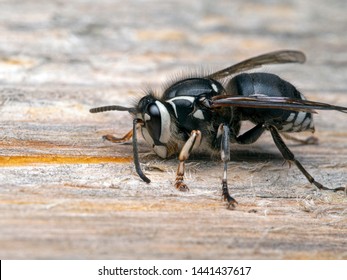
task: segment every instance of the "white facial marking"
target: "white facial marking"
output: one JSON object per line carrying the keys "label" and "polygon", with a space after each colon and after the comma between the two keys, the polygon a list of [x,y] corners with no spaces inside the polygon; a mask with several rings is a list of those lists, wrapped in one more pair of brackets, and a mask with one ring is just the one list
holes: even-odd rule
{"label": "white facial marking", "polygon": [[204,116],[202,111],[200,110],[196,110],[194,114],[192,115],[196,118],[199,119],[204,120]]}
{"label": "white facial marking", "polygon": [[147,143],[151,146],[155,145],[154,144],[154,142],[152,138],[148,132],[148,130],[143,126],[142,125],[141,130],[142,134]]}
{"label": "white facial marking", "polygon": [[180,97],[175,97],[169,100],[166,101],[172,106],[175,113],[175,116],[178,117],[176,106],[177,105],[173,102],[176,100],[186,100],[190,102],[191,103],[193,103],[195,99],[195,97],[185,96],[178,96]]}
{"label": "white facial marking", "polygon": [[145,113],[144,118],[145,121],[149,121],[151,118],[149,114]]}
{"label": "white facial marking", "polygon": [[164,146],[154,146],[153,149],[156,154],[162,158],[166,158],[167,156],[167,148]]}
{"label": "white facial marking", "polygon": [[159,101],[157,101],[155,102],[159,109],[161,117],[161,134],[159,140],[160,142],[165,144],[166,143],[169,141],[171,135],[170,130],[171,120],[169,112],[168,112],[166,107]]}

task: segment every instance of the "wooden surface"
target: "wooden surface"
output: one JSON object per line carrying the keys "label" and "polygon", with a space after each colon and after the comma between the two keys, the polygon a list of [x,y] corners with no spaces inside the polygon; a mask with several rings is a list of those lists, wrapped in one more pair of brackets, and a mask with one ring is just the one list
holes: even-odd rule
{"label": "wooden surface", "polygon": [[[196,156],[188,163],[187,180],[191,192],[181,193],[173,188],[177,159],[161,160],[151,153],[145,142],[140,142],[140,154],[145,172],[152,180],[151,184],[144,184],[134,172],[131,145],[118,145],[102,141],[101,136],[108,133],[122,135],[131,128],[131,117],[124,113],[116,112],[94,115],[88,113],[90,107],[112,104],[129,105],[150,85],[160,92],[166,79],[181,73],[198,69],[218,69],[252,56],[274,50],[286,48],[303,50],[309,60],[303,65],[267,66],[264,71],[277,73],[294,83],[309,99],[347,106],[347,49],[345,1],[276,1],[125,1],[33,1],[2,0],[0,4],[0,210],[0,258],[39,259],[303,259],[347,259],[347,197],[342,193],[322,192],[309,185],[297,169],[284,164],[268,133],[252,146],[232,146],[232,159],[228,170],[231,192],[240,204],[235,210],[229,212],[221,198],[222,163],[203,154]],[[339,187],[347,185],[347,115],[334,112],[321,112],[316,118],[316,135],[320,140],[319,145],[303,146],[287,141],[298,158],[317,180],[329,187]]]}

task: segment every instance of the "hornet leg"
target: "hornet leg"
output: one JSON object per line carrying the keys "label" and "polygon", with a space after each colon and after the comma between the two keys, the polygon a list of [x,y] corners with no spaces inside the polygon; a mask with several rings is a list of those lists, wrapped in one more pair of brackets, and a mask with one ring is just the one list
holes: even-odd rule
{"label": "hornet leg", "polygon": [[244,133],[245,134],[239,135],[236,139],[237,143],[240,144],[251,144],[258,140],[265,130],[264,124],[262,123],[260,123]]}
{"label": "hornet leg", "polygon": [[313,135],[308,137],[305,139],[301,139],[293,136],[287,133],[280,133],[287,139],[293,141],[300,144],[307,145],[317,145],[319,143],[319,139]]}
{"label": "hornet leg", "polygon": [[294,163],[298,168],[311,184],[314,184],[317,188],[321,190],[343,191],[346,189],[344,188],[340,188],[330,189],[326,187],[325,187],[314,179],[305,169],[298,160],[296,160],[294,155],[289,149],[283,141],[277,129],[272,125],[267,125],[267,127],[270,131],[273,139],[277,147],[282,154],[285,160],[287,160],[290,162]]}
{"label": "hornet leg", "polygon": [[201,132],[198,130],[193,130],[189,138],[184,145],[179,155],[179,163],[176,176],[175,185],[176,188],[181,191],[188,191],[189,189],[185,183],[184,183],[185,161],[188,159],[191,152],[193,148],[199,146],[201,142]]}
{"label": "hornet leg", "polygon": [[114,143],[122,143],[130,140],[133,135],[133,130],[130,130],[129,132],[122,137],[120,138],[118,138],[112,135],[104,135],[102,138],[105,140],[107,140]]}
{"label": "hornet leg", "polygon": [[233,209],[237,203],[237,202],[234,198],[230,196],[228,188],[227,177],[227,166],[228,162],[230,159],[230,130],[228,126],[224,124],[220,126],[221,131],[222,129],[221,150],[221,158],[223,162],[224,167],[222,183],[222,193],[224,200],[228,202],[228,208],[232,207]]}

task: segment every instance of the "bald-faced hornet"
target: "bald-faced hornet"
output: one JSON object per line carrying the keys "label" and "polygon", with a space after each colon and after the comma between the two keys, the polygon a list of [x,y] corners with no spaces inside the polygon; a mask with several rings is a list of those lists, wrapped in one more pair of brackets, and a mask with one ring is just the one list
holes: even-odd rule
{"label": "bald-faced hornet", "polygon": [[[123,138],[117,138],[111,135],[103,136],[107,140],[117,143],[129,141],[132,137],[134,162],[137,173],[144,182],[150,182],[147,176],[142,172],[139,161],[137,142],[137,130],[141,130],[142,136],[160,158],[167,158],[178,153],[179,163],[174,186],[181,191],[185,191],[189,189],[184,182],[185,163],[192,151],[202,146],[211,151],[220,151],[224,169],[222,180],[222,194],[228,205],[234,207],[238,202],[229,194],[227,180],[227,164],[230,159],[230,143],[245,144],[254,143],[265,131],[269,131],[275,143],[285,160],[295,164],[307,179],[319,189],[330,190],[315,180],[305,169],[286,145],[279,133],[289,132],[314,131],[313,114],[317,110],[336,110],[347,114],[347,108],[308,100],[290,83],[273,74],[260,72],[252,73],[241,73],[266,64],[305,63],[305,56],[301,51],[279,50],[251,58],[209,75],[193,77],[177,81],[168,86],[162,95],[158,96],[152,92],[142,97],[134,107],[125,107],[116,105],[94,108],[89,111],[95,113],[113,110],[122,111],[128,111],[133,117],[133,128]],[[253,123],[254,127],[240,135],[241,123],[247,120]],[[340,191],[346,190],[341,187],[331,190]],[[235,73],[240,74],[230,78]]]}

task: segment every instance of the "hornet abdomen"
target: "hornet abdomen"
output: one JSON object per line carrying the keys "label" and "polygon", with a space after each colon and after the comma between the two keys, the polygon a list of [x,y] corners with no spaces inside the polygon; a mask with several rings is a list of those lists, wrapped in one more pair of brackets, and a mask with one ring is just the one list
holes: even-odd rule
{"label": "hornet abdomen", "polygon": [[[294,99],[305,100],[305,97],[290,83],[273,74],[267,73],[244,73],[238,75],[231,79],[227,86],[227,93],[232,95],[249,96],[287,97]],[[300,111],[292,111],[279,109],[241,108],[242,120],[249,120],[255,124],[262,123],[267,123],[276,126],[277,129],[282,132],[297,132],[309,130],[314,132],[314,124],[312,114],[308,112]]]}

